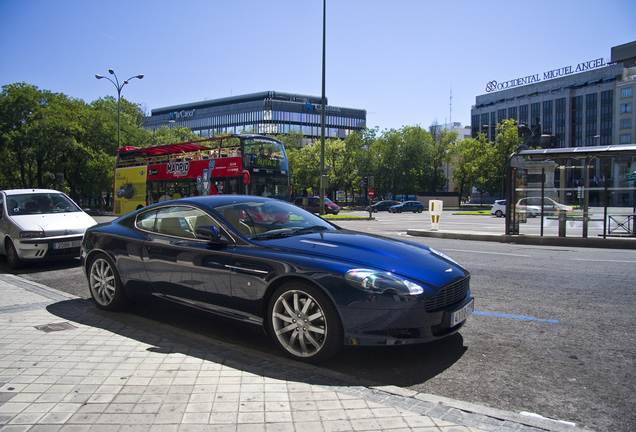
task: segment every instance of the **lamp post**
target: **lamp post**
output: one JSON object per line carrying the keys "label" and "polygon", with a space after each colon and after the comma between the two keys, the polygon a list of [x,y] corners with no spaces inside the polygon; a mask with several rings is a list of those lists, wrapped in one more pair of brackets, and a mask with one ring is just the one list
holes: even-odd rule
{"label": "lamp post", "polygon": [[131,77],[124,81],[120,85],[120,83],[113,69],[109,69],[109,73],[115,77],[115,80],[113,80],[109,77],[97,74],[95,75],[96,79],[106,79],[112,83],[117,88],[118,96],[118,148],[121,147],[120,136],[120,107],[121,91],[124,85],[128,84],[131,80],[135,78],[141,79],[145,76],[142,74]]}
{"label": "lamp post", "polygon": [[319,201],[319,215],[325,215],[325,203],[324,198],[326,185],[325,184],[325,130],[326,126],[325,111],[326,100],[325,93],[325,69],[326,45],[326,0],[323,0],[323,28],[322,61],[322,86],[321,129],[321,151],[320,174],[320,184],[319,188],[320,192]]}

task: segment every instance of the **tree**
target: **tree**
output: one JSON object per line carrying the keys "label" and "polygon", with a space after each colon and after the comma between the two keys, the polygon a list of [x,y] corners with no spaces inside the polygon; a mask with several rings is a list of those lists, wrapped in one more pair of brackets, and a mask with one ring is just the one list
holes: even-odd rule
{"label": "tree", "polygon": [[491,167],[490,174],[485,188],[492,194],[500,192],[502,199],[505,195],[505,175],[508,164],[509,157],[514,153],[517,147],[522,141],[518,134],[518,130],[515,119],[510,119],[501,121],[497,126],[497,134],[495,142],[492,146],[491,158],[490,163]]}
{"label": "tree", "polygon": [[451,148],[450,153],[451,160],[455,163],[456,167],[452,178],[458,183],[460,198],[469,196],[473,186],[485,193],[485,179],[488,170],[490,143],[488,143],[484,134],[479,134],[477,138],[470,138],[464,139],[458,142]]}

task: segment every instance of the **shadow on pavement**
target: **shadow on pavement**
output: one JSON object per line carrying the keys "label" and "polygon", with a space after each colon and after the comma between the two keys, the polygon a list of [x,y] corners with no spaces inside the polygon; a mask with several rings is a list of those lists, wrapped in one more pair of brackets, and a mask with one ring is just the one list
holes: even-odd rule
{"label": "shadow on pavement", "polygon": [[457,334],[436,342],[421,345],[382,347],[347,347],[336,357],[317,366],[301,363],[282,356],[260,327],[241,323],[151,297],[140,297],[126,312],[108,312],[98,309],[91,300],[75,299],[51,304],[46,308],[50,313],[68,321],[105,330],[147,345],[149,351],[166,354],[179,353],[230,366],[237,369],[267,377],[302,382],[310,384],[350,386],[392,385],[404,387],[425,382],[449,368],[462,357],[466,350],[461,335]]}

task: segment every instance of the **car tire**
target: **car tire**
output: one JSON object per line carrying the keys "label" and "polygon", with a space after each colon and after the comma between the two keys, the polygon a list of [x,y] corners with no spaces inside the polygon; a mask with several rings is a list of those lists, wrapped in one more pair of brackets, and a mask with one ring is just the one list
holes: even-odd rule
{"label": "car tire", "polygon": [[504,216],[503,212],[501,210],[497,210],[495,213],[496,217],[500,218]]}
{"label": "car tire", "polygon": [[11,240],[7,240],[6,251],[6,255],[8,264],[10,268],[14,270],[22,268],[24,265],[24,261],[21,260],[13,243]]}
{"label": "car tire", "polygon": [[275,291],[268,306],[267,324],[269,333],[275,343],[287,356],[300,361],[310,363],[316,363],[324,361],[334,356],[343,347],[344,333],[342,323],[335,307],[328,297],[316,287],[304,282],[294,282],[285,284]]}
{"label": "car tire", "polygon": [[107,255],[100,253],[91,259],[88,269],[88,281],[90,293],[98,308],[110,311],[122,310],[127,304],[128,300],[125,294],[121,280],[117,270],[113,262]]}
{"label": "car tire", "polygon": [[373,213],[378,213],[378,209],[376,208],[374,208],[373,211]]}

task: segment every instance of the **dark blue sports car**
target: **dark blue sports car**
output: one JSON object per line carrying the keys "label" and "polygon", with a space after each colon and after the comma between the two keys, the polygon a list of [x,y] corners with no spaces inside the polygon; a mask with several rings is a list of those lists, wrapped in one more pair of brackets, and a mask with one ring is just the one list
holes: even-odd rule
{"label": "dark blue sports car", "polygon": [[141,288],[167,299],[261,326],[287,355],[302,361],[319,362],[331,357],[344,345],[392,345],[428,342],[458,332],[473,309],[468,271],[446,255],[421,245],[343,229],[290,203],[254,196],[217,195],[182,199],[155,204],[86,231],[82,246],[82,260],[92,297],[100,309],[115,310],[124,307],[131,293]]}

